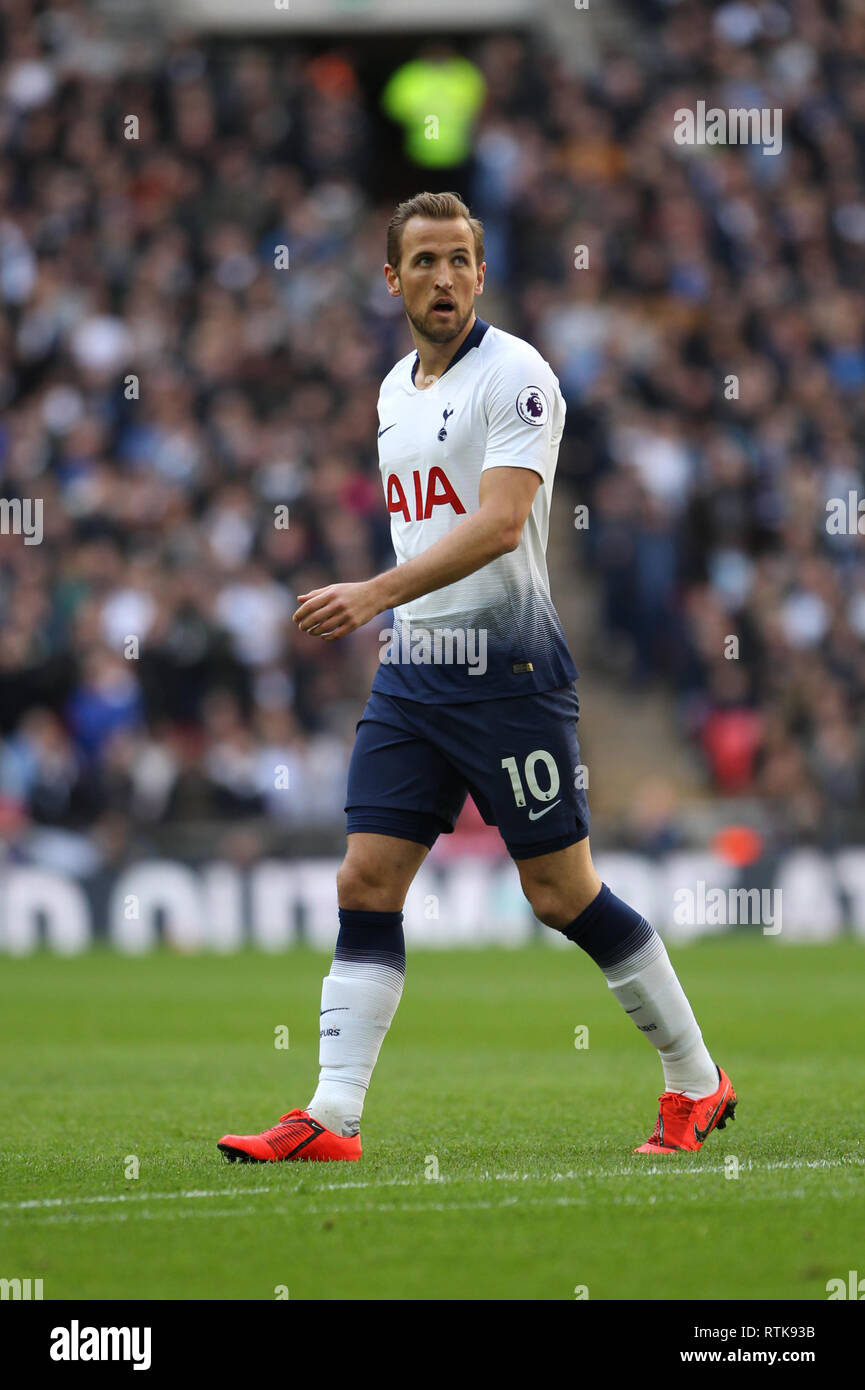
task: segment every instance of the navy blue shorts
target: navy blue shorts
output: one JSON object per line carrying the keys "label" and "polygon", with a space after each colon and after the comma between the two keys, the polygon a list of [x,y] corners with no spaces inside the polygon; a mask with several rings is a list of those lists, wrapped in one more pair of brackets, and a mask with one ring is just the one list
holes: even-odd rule
{"label": "navy blue shorts", "polygon": [[586,838],[589,832],[589,812],[576,728],[580,710],[574,682],[558,690],[441,706],[373,692],[356,727],[356,738],[348,773],[346,804],[347,833],[364,832],[395,836],[432,846],[440,833],[452,832],[467,795],[471,795],[486,824],[496,825],[513,859],[532,858],[559,850]]}

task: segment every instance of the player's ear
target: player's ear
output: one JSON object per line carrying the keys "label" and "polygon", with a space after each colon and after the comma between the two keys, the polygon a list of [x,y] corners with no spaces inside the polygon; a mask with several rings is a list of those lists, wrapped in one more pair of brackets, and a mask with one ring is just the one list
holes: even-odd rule
{"label": "player's ear", "polygon": [[386,281],[388,292],[394,297],[401,297],[401,291],[398,274],[390,264],[386,263],[383,269]]}

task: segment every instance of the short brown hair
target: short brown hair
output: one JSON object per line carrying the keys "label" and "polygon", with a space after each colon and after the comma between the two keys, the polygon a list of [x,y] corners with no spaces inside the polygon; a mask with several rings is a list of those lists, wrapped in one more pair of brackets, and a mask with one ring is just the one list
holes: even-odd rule
{"label": "short brown hair", "polygon": [[388,263],[397,271],[401,257],[403,228],[410,218],[420,216],[437,219],[465,218],[473,235],[476,265],[480,266],[484,260],[483,226],[480,220],[471,216],[469,208],[455,191],[438,193],[424,192],[398,204],[388,225],[386,249]]}

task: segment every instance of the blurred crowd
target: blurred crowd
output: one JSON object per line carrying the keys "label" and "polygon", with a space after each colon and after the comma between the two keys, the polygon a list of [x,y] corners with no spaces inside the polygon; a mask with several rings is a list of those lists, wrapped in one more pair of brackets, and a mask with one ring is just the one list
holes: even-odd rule
{"label": "blurred crowd", "polygon": [[[43,499],[43,543],[0,533],[0,835],[12,845],[34,824],[120,845],[194,824],[259,818],[285,830],[341,827],[347,757],[378,658],[380,621],[333,645],[296,632],[297,595],[326,582],[360,580],[394,564],[375,451],[378,382],[411,345],[401,307],[384,290],[384,232],[395,200],[431,183],[429,172],[385,201],[369,192],[388,153],[379,110],[351,46],[312,49],[265,40],[224,45],[189,36],[135,46],[116,41],[81,0],[5,0],[0,96],[0,497]],[[574,532],[573,570],[552,572],[553,595],[590,565],[601,593],[593,650],[573,655],[642,688],[674,690],[682,732],[702,753],[709,788],[761,796],[792,836],[843,836],[861,802],[865,676],[865,538],[826,530],[826,500],[865,492],[862,452],[865,406],[865,13],[857,3],[704,3],[632,5],[632,44],[608,54],[593,76],[578,78],[541,40],[493,35],[470,49],[486,91],[461,192],[485,223],[489,281],[481,316],[531,340],[554,365],[569,407],[559,475],[589,509],[589,529]],[[782,108],[782,151],[674,143],[674,111],[706,105]]]}
{"label": "blurred crowd", "polygon": [[[609,62],[579,108],[566,112],[581,203],[574,242],[601,248],[595,271],[568,278],[568,302],[540,306],[536,320],[566,385],[577,468],[593,498],[595,523],[587,534],[607,602],[600,630],[620,634],[619,665],[635,684],[671,683],[677,694],[679,723],[701,752],[709,784],[722,793],[758,796],[781,838],[835,843],[863,833],[865,632],[865,10],[857,3],[677,4],[634,5],[646,37],[643,62]],[[673,145],[670,116],[701,101],[709,108],[781,111],[782,152],[764,155],[760,146]],[[847,526],[835,525],[833,500],[843,502]],[[861,535],[850,513],[862,500]]]}

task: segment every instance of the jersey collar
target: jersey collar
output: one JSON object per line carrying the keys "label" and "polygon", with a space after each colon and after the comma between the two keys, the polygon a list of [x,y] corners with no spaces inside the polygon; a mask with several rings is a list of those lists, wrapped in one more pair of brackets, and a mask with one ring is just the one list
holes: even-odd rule
{"label": "jersey collar", "polygon": [[[477,316],[472,328],[440,376],[439,380],[471,350],[479,345],[490,325]],[[410,385],[415,388],[415,372],[419,364],[419,355],[416,351],[414,360],[411,366],[410,377]]]}

